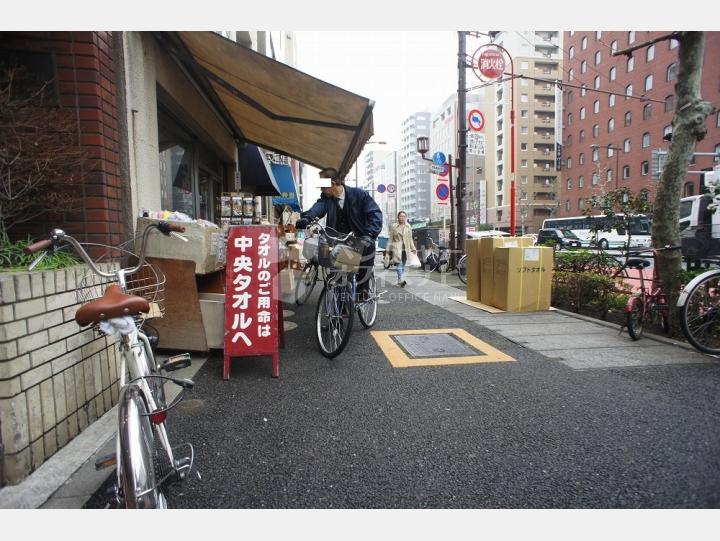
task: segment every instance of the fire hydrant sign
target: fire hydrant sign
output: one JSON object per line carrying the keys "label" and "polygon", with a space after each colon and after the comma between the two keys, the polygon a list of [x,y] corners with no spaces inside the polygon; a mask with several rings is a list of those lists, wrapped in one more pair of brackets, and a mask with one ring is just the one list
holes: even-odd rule
{"label": "fire hydrant sign", "polygon": [[249,225],[230,227],[228,234],[226,268],[225,305],[225,329],[223,379],[229,379],[231,357],[272,355],[272,376],[279,377],[279,347],[278,246],[277,229],[273,226]]}

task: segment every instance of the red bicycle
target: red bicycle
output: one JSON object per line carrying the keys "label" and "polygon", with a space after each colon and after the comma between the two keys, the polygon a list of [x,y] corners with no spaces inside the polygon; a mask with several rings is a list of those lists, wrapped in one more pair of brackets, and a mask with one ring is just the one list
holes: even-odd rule
{"label": "red bicycle", "polygon": [[[630,337],[634,340],[638,340],[641,336],[646,322],[657,323],[666,334],[670,332],[668,297],[662,286],[657,272],[656,257],[657,253],[661,251],[680,249],[680,246],[666,246],[662,248],[628,251],[624,267],[638,271],[638,277],[640,284],[639,290],[629,298],[625,308],[626,324]],[[652,259],[653,266],[652,271],[652,278],[646,279],[644,270],[652,264],[648,259]],[[627,278],[634,279],[634,277],[627,274]]]}

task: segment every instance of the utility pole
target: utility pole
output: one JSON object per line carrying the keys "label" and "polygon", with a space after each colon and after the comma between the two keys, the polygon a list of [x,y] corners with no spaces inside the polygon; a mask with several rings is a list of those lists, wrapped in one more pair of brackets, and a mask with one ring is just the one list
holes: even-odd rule
{"label": "utility pole", "polygon": [[458,154],[457,167],[458,171],[456,199],[457,207],[456,253],[457,257],[465,253],[466,224],[464,199],[466,183],[467,130],[466,125],[466,71],[467,66],[466,53],[466,31],[458,31]]}

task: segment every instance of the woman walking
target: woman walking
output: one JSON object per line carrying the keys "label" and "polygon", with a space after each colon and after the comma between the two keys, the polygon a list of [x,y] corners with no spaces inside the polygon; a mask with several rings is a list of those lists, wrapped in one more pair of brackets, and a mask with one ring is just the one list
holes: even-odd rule
{"label": "woman walking", "polygon": [[404,273],[404,266],[407,260],[408,252],[416,255],[416,248],[412,238],[412,228],[407,222],[407,216],[404,211],[400,211],[397,216],[397,222],[391,228],[389,236],[389,248],[391,253],[392,263],[396,265],[396,270],[398,278],[397,286],[405,287],[406,283],[403,277]]}

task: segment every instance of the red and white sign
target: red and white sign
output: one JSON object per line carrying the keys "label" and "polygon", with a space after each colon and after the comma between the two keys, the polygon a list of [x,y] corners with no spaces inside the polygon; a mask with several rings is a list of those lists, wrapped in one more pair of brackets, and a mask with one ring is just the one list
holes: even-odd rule
{"label": "red and white sign", "polygon": [[443,181],[438,181],[435,188],[436,203],[439,205],[447,205],[450,194],[449,182]]}
{"label": "red and white sign", "polygon": [[469,126],[472,130],[477,131],[481,131],[483,128],[485,123],[485,119],[483,114],[479,109],[474,109],[469,112],[468,116],[468,120]]}
{"label": "red and white sign", "polygon": [[450,169],[450,165],[446,163],[441,166],[441,170],[438,174],[439,177],[448,177]]}
{"label": "red and white sign", "polygon": [[497,45],[489,44],[481,47],[474,53],[472,65],[477,76],[482,80],[493,80],[498,78],[504,74],[506,65],[504,54],[504,50]]}
{"label": "red and white sign", "polygon": [[395,184],[388,184],[387,187],[387,192],[390,194],[394,194],[396,189],[396,188]]}
{"label": "red and white sign", "polygon": [[249,225],[231,227],[228,232],[225,301],[225,327],[223,379],[229,379],[231,357],[272,355],[272,376],[279,377],[279,347],[280,343],[279,322],[278,249],[277,227],[273,226]]}

